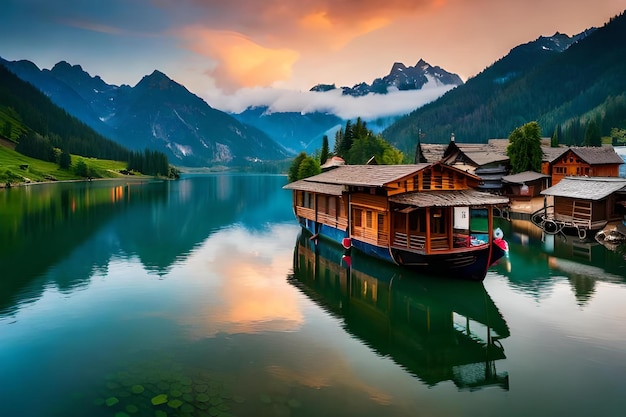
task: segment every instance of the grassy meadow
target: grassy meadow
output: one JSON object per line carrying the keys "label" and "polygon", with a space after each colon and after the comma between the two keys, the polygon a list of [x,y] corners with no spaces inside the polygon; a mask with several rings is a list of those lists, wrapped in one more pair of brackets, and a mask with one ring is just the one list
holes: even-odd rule
{"label": "grassy meadow", "polygon": [[83,161],[88,168],[91,177],[96,178],[116,178],[126,177],[118,171],[126,169],[127,162],[121,161],[117,161],[103,160],[72,155],[72,166],[68,169],[61,169],[58,164],[44,161],[25,156],[13,150],[9,147],[0,145],[0,187],[4,187],[8,184],[16,184],[49,181],[80,180],[84,178],[76,174],[73,169],[79,161]]}

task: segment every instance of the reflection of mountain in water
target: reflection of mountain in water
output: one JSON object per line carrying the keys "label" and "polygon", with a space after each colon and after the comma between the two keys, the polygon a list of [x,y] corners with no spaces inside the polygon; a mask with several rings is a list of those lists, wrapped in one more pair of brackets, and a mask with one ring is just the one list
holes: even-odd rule
{"label": "reflection of mountain in water", "polygon": [[294,275],[288,279],[317,303],[343,320],[346,330],[357,337],[381,355],[388,356],[430,386],[449,380],[462,389],[476,389],[494,384],[508,390],[508,374],[496,372],[495,361],[506,358],[500,340],[509,336],[509,327],[481,283],[411,275],[406,271],[357,254],[352,255],[350,268],[342,257],[341,249],[324,241],[315,244],[304,231],[298,238],[294,255]]}
{"label": "reflection of mountain in water", "polygon": [[241,224],[251,230],[257,230],[272,222],[292,222],[291,193],[281,189],[287,179],[276,176],[227,175],[190,176],[179,181],[143,182],[99,181],[79,183],[62,183],[7,190],[0,194],[0,216],[3,220],[0,224],[0,312],[18,304],[18,295],[28,285],[28,299],[38,299],[45,286],[45,282],[34,284],[36,278],[44,276],[62,291],[85,285],[97,271],[106,271],[112,257],[136,258],[148,269],[160,274],[166,273],[173,264],[185,258],[213,232],[235,223]]}

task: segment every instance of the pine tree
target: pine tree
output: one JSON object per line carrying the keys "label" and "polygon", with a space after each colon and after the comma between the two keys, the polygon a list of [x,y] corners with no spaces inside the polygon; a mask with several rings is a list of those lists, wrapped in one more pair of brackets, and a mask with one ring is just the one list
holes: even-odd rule
{"label": "pine tree", "polygon": [[585,146],[592,146],[597,147],[602,146],[602,141],[600,129],[595,119],[592,119],[587,125],[585,132],[584,143]]}
{"label": "pine tree", "polygon": [[329,145],[328,140],[328,136],[324,135],[322,139],[322,147],[319,160],[320,164],[324,164],[330,156]]}
{"label": "pine tree", "polygon": [[62,169],[68,169],[71,165],[71,157],[70,153],[66,150],[63,150],[60,155],[59,160],[59,167]]}
{"label": "pine tree", "polygon": [[561,135],[560,132],[560,126],[556,126],[554,130],[553,134],[551,138],[550,146],[553,147],[558,147],[559,145],[559,139]]}

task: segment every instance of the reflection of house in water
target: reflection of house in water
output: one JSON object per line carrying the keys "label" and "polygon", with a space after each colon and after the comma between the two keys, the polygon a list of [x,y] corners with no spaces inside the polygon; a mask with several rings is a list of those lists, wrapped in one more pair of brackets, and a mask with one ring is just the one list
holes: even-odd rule
{"label": "reflection of house in water", "polygon": [[405,270],[358,253],[353,253],[349,263],[342,259],[342,250],[321,240],[317,245],[303,233],[295,246],[293,276],[290,281],[321,306],[343,320],[346,330],[357,337],[381,355],[387,356],[431,387],[443,381],[451,381],[461,389],[477,389],[487,386],[498,386],[508,390],[508,374],[496,372],[496,361],[506,358],[500,340],[509,336],[509,328],[481,282],[457,281],[451,286],[449,281],[411,275]]}
{"label": "reflection of house in water", "polygon": [[553,235],[545,233],[528,221],[513,220],[509,222],[501,222],[499,225],[508,237],[510,269],[506,271],[504,263],[500,263],[493,269],[508,278],[510,284],[520,289],[525,293],[539,296],[550,293],[559,280],[554,277],[565,277],[570,284],[573,292],[580,305],[586,304],[593,296],[598,282],[626,283],[626,262],[623,254],[609,250],[594,240],[581,240],[577,237],[559,234]]}

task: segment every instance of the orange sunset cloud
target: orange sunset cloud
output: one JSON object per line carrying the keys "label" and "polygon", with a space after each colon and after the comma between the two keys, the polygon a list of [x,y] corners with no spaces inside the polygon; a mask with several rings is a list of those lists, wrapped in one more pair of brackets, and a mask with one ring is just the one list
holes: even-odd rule
{"label": "orange sunset cloud", "polygon": [[210,75],[216,79],[220,87],[226,90],[231,91],[241,87],[251,87],[259,85],[269,85],[275,81],[290,78],[292,66],[299,56],[298,52],[285,48],[278,48],[274,49],[261,46],[250,39],[238,33],[208,30],[198,27],[192,27],[184,30],[184,37],[189,43],[189,47],[196,53],[208,56],[217,61],[214,69],[210,71]]}
{"label": "orange sunset cloud", "polygon": [[304,56],[318,55],[326,51],[339,51],[355,39],[389,25],[396,16],[412,12],[425,6],[431,7],[442,0],[402,1],[391,1],[383,4],[376,1],[357,2],[353,1],[306,1],[299,3],[288,3],[271,1],[261,4],[235,0],[228,5],[217,5],[212,2],[204,2],[198,7],[218,8],[217,14],[212,8],[212,15],[233,16],[238,6],[246,8],[248,17],[254,16],[254,21],[244,18],[228,30],[215,30],[215,23],[211,29],[202,25],[189,26],[179,31],[187,47],[194,52],[210,58],[215,62],[215,67],[208,71],[220,88],[231,91],[241,87],[267,86],[290,78],[295,64]]}

